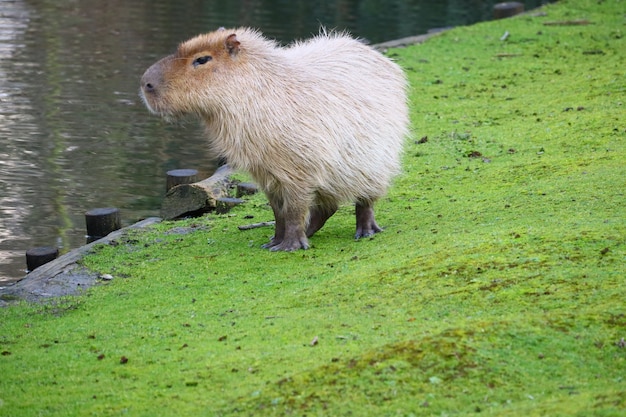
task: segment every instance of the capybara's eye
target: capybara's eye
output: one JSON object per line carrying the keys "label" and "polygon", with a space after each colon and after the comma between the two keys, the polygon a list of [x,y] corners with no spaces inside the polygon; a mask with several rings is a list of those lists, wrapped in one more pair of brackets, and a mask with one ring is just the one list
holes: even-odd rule
{"label": "capybara's eye", "polygon": [[212,57],[210,56],[203,56],[196,58],[193,62],[193,66],[196,67],[200,65],[203,65],[212,60]]}

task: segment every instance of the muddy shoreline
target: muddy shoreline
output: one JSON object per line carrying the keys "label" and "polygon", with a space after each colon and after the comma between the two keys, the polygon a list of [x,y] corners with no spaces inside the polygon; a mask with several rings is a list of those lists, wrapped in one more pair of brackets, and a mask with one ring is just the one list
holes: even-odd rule
{"label": "muddy shoreline", "polygon": [[0,307],[6,306],[13,302],[20,301],[39,302],[50,298],[71,295],[76,295],[97,284],[102,278],[99,274],[89,270],[80,264],[80,260],[91,251],[95,245],[108,244],[122,236],[130,230],[144,228],[162,221],[157,217],[151,217],[134,224],[111,233],[100,239],[69,252],[29,273],[22,279],[4,287],[0,287]]}

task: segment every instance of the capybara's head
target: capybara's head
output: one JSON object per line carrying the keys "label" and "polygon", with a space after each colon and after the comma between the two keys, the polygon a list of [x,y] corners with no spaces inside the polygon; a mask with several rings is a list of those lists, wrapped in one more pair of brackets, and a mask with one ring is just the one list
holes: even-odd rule
{"label": "capybara's head", "polygon": [[140,94],[145,104],[151,112],[166,118],[175,118],[189,113],[201,116],[210,116],[215,110],[213,106],[219,104],[210,98],[220,94],[220,90],[228,87],[232,67],[237,65],[240,46],[236,31],[222,28],[214,32],[196,37],[179,45],[176,53],[160,60],[147,69],[141,80],[141,90]]}

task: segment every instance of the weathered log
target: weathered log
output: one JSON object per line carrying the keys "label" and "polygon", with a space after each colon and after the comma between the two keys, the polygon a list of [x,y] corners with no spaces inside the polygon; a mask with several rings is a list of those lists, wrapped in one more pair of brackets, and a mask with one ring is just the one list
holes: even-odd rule
{"label": "weathered log", "polygon": [[201,211],[207,211],[216,207],[216,199],[228,196],[228,191],[231,186],[231,181],[229,177],[233,170],[226,164],[218,168],[212,176],[204,180],[190,184],[184,184],[178,185],[170,189],[166,194],[163,201],[161,209],[161,217],[168,220],[176,218],[186,214]]}

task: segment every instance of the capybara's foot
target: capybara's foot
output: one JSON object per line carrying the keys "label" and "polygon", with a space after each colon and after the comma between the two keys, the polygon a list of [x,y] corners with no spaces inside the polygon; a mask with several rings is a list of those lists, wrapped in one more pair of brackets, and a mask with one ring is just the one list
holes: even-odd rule
{"label": "capybara's foot", "polygon": [[376,233],[382,232],[384,230],[378,226],[375,220],[373,208],[369,205],[363,205],[360,203],[356,203],[356,230],[355,239],[357,239],[370,236]]}
{"label": "capybara's foot", "polygon": [[275,246],[279,245],[282,241],[282,239],[278,239],[274,236],[275,237],[272,237],[268,243],[262,245],[261,247],[264,249],[270,249]]}
{"label": "capybara's foot", "polygon": [[283,239],[282,242],[274,242],[274,239],[267,244],[263,245],[263,248],[269,249],[271,251],[285,251],[289,252],[294,251],[301,249],[308,249],[309,247],[308,241],[305,236],[304,238],[297,239],[299,238],[291,239]]}
{"label": "capybara's foot", "polygon": [[355,235],[355,239],[372,236],[376,233],[382,232],[383,230],[382,228],[377,225],[375,221],[370,225],[366,227],[357,227],[357,230]]}

